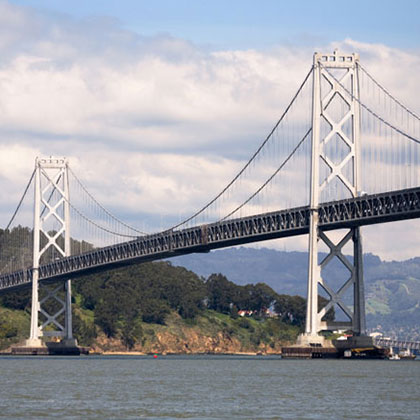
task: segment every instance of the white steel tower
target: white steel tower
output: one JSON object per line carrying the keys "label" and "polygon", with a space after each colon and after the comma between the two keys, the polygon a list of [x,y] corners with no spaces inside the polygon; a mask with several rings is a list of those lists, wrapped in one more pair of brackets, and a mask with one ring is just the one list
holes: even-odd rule
{"label": "white steel tower", "polygon": [[[40,301],[39,266],[43,263],[71,255],[69,185],[68,172],[68,162],[66,158],[36,158],[35,167],[35,184],[33,248],[32,300],[30,337],[26,343],[26,347],[38,347],[42,345],[41,337],[51,336],[60,337],[66,345],[76,345],[72,333],[71,288],[71,281],[67,280],[64,284],[64,294],[62,284],[52,286],[42,285],[42,296]],[[39,325],[41,315],[42,324]]]}
{"label": "white steel tower", "polygon": [[[346,329],[351,330],[357,335],[365,335],[365,316],[361,236],[359,227],[350,228],[336,244],[319,226],[319,203],[328,200],[360,196],[360,128],[358,68],[359,54],[341,54],[336,51],[332,54],[314,53],[313,72],[312,146],[311,170],[309,256],[307,313],[305,332],[297,341],[301,344],[322,344],[323,339],[318,332],[325,330]],[[323,270],[336,257],[348,271],[348,277],[344,278],[338,290],[334,290],[323,277]],[[328,321],[323,318],[332,307],[339,307],[348,319],[340,322]],[[329,303],[319,311],[318,296],[321,289],[328,295]],[[353,259],[343,254],[343,248],[349,241],[353,243]],[[353,288],[353,306],[344,301],[343,296],[348,289]],[[320,243],[327,245],[328,255],[319,262]],[[332,192],[339,197],[333,198],[329,197]]]}

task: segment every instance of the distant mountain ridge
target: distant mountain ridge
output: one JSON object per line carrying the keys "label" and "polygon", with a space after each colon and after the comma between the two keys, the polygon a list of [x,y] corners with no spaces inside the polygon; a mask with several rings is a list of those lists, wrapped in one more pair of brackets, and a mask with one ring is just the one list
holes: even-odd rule
{"label": "distant mountain ridge", "polygon": [[[388,334],[400,337],[420,340],[420,257],[413,258],[405,261],[383,261],[377,256],[370,254],[364,254],[364,270],[367,320],[369,329],[379,329]],[[241,247],[214,251],[207,254],[193,254],[170,259],[173,265],[180,265],[206,278],[213,273],[222,273],[230,280],[238,284],[263,282],[267,284],[279,293],[306,296],[308,256],[307,252],[288,252],[265,248],[256,249],[254,248]],[[343,279],[349,272],[340,262],[336,261],[329,266],[327,276],[332,279]]]}
{"label": "distant mountain ridge", "polygon": [[[214,251],[204,254],[193,254],[169,259],[175,265],[181,265],[202,276],[207,278],[210,274],[219,272],[225,275],[232,281],[238,284],[258,283],[263,281],[279,293],[306,295],[308,258],[307,252],[288,252],[265,248],[258,249],[245,247],[240,247]],[[392,263],[382,262],[379,257],[369,254],[365,254],[364,259],[365,281],[373,280],[385,273],[393,273],[396,277],[403,271],[407,273],[415,272],[420,266],[420,257],[412,266],[407,266],[406,261],[399,263]],[[331,275],[335,274],[339,277],[343,277],[347,271],[341,263],[334,261],[331,265]],[[392,271],[387,265],[392,264]]]}

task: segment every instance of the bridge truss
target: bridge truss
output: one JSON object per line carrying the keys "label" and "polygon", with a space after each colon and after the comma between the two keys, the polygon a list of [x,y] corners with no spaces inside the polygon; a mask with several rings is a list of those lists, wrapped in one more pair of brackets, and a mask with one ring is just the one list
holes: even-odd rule
{"label": "bridge truss", "polygon": [[[40,337],[47,334],[49,323],[57,329],[50,333],[71,341],[71,290],[70,279],[88,273],[98,273],[107,269],[180,255],[278,238],[309,234],[308,303],[304,342],[310,343],[322,341],[318,334],[323,330],[341,328],[363,335],[365,328],[361,226],[415,218],[420,218],[420,118],[394,98],[360,66],[358,54],[341,54],[336,51],[332,54],[315,54],[313,65],[296,94],[272,130],[249,160],[225,188],[197,212],[169,228],[148,234],[121,221],[99,204],[71,170],[65,159],[38,159],[34,172],[15,213],[0,239],[0,293],[32,286],[32,314],[30,343],[39,342]],[[17,219],[32,181],[34,185],[34,226],[32,230]],[[338,259],[347,269],[349,276],[331,285],[325,274],[332,259]],[[322,318],[332,307],[340,309],[347,320],[338,322],[327,322]],[[44,297],[38,298],[38,287],[57,282],[65,285],[64,294],[56,288],[49,289]],[[41,307],[47,297],[56,300],[57,311],[51,315]],[[325,292],[329,300],[324,308],[318,309],[318,294]],[[377,89],[372,100],[362,98],[362,92]],[[338,230],[346,230],[337,241],[330,234]],[[328,255],[319,262],[322,246]],[[39,325],[39,312],[45,319],[44,325]],[[350,259],[345,247],[352,244]],[[346,294],[350,289],[353,295],[350,303]]]}
{"label": "bridge truss", "polygon": [[[179,230],[170,230],[156,234],[146,235],[130,241],[89,251],[81,254],[67,257],[39,266],[39,280],[45,282],[61,281],[87,273],[104,271],[113,268],[197,252],[205,252],[216,249],[248,243],[300,235],[309,233],[310,221],[310,206],[262,214]],[[319,205],[319,225],[325,231],[418,218],[420,217],[420,187],[417,188],[352,198]],[[31,285],[34,269],[31,268],[0,276],[0,293]]]}

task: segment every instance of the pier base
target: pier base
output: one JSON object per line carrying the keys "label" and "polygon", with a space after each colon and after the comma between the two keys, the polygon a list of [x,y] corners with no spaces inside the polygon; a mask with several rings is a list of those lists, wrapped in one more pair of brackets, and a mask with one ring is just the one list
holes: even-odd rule
{"label": "pier base", "polygon": [[304,347],[295,345],[297,346],[283,347],[282,350],[282,358],[305,359],[333,358],[338,358],[338,352],[336,348],[332,347],[310,346],[304,346]]}
{"label": "pier base", "polygon": [[372,337],[366,336],[351,336],[353,337],[348,337],[344,340],[333,340],[333,346],[337,349],[339,358],[356,358],[358,359],[362,358],[371,359],[383,359],[388,358],[390,353],[389,349],[380,347],[375,345],[373,341]]}
{"label": "pier base", "polygon": [[297,344],[292,346],[282,348],[282,358],[289,358],[311,359],[316,358],[337,358],[360,359],[384,359],[389,357],[389,349],[384,348],[374,345],[371,337],[365,336],[355,336],[337,340],[329,341],[322,337],[324,341],[316,342],[315,336],[302,334],[298,339]]}
{"label": "pier base", "polygon": [[298,336],[296,344],[291,346],[282,348],[282,358],[302,358],[306,359],[317,358],[338,358],[337,350],[328,339],[327,341],[324,336],[316,334],[307,334],[305,333]]}
{"label": "pier base", "polygon": [[25,346],[23,347],[34,348],[43,347],[44,345],[43,341],[41,339],[37,338],[33,339],[34,338],[25,340]]}
{"label": "pier base", "polygon": [[45,343],[40,340],[27,340],[24,346],[20,346],[12,347],[11,351],[11,355],[32,355],[36,356],[38,355],[42,356],[49,355],[74,355],[76,356],[84,354],[85,355],[89,354],[89,349],[85,347],[78,346],[76,339],[65,339],[59,342],[45,342]]}
{"label": "pier base", "polygon": [[306,334],[300,334],[297,339],[296,345],[302,347],[317,347],[322,346],[323,348],[326,344],[326,341],[324,336],[316,334],[308,334],[304,333]]}

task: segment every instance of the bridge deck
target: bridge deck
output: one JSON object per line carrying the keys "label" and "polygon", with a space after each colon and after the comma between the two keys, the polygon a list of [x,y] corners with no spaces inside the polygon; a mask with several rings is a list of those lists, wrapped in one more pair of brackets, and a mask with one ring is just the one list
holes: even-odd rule
{"label": "bridge deck", "polygon": [[420,350],[420,342],[412,341],[406,341],[394,339],[378,338],[374,340],[376,344],[381,346],[390,348],[391,347],[397,347],[401,349],[418,350]]}
{"label": "bridge deck", "polygon": [[[284,237],[308,234],[311,209],[307,206],[298,208],[283,210],[209,224],[186,229],[166,231],[158,234],[146,235],[135,240],[97,249],[78,255],[67,257],[39,267],[39,281],[59,281],[85,274],[138,263],[198,252],[204,252],[214,249]],[[319,225],[322,230],[330,230],[416,218],[420,217],[420,187],[417,188],[388,192],[321,204],[319,208]],[[30,285],[32,277],[32,268],[0,276],[0,292],[23,287]]]}

